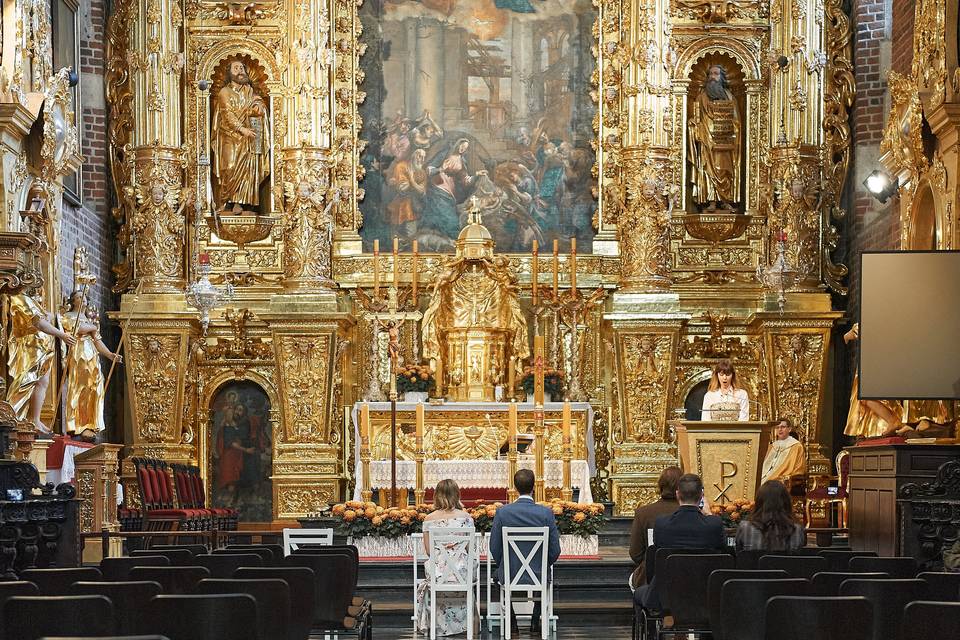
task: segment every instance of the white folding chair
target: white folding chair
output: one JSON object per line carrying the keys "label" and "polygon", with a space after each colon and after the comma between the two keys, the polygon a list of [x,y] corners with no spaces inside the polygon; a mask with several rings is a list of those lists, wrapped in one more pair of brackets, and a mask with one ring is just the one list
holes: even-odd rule
{"label": "white folding chair", "polygon": [[[541,600],[541,638],[546,640],[550,634],[552,618],[552,583],[548,569],[549,527],[502,527],[503,544],[504,582],[501,586],[501,621],[500,626],[501,636],[509,640],[511,636],[510,616],[512,615],[511,604],[514,592],[521,592],[526,594],[525,600]],[[514,554],[519,564],[515,566],[511,558]]]}
{"label": "white folding chair", "polygon": [[284,555],[289,556],[294,551],[298,550],[301,545],[328,546],[333,546],[333,528],[319,529],[283,528],[283,539]]}
{"label": "white folding chair", "polygon": [[[467,612],[467,640],[473,640],[475,606],[475,587],[474,583],[477,570],[478,559],[475,532],[473,528],[437,528],[428,529],[430,558],[433,570],[428,577],[430,597],[430,639],[436,640],[436,613],[437,597],[438,593],[463,592],[466,598]],[[460,566],[458,557],[466,551],[467,561],[464,566]]]}

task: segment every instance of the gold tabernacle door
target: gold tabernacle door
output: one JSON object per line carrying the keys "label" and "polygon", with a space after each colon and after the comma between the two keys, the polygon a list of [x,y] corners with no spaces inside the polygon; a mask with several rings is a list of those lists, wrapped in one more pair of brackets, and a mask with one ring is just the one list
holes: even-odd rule
{"label": "gold tabernacle door", "polygon": [[737,500],[752,500],[758,487],[761,467],[769,442],[769,430],[773,423],[762,421],[696,421],[678,420],[671,423],[676,431],[679,451],[684,472],[696,473],[702,478],[706,497],[711,503],[723,504]]}

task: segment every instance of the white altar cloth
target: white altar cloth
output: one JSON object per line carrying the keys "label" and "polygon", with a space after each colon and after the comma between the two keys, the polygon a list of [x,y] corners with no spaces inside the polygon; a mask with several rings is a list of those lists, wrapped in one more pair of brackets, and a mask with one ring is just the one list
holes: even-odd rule
{"label": "white altar cloth", "polygon": [[[424,462],[424,489],[432,488],[441,480],[449,478],[454,480],[460,488],[508,488],[509,461],[504,459],[492,460],[430,460]],[[578,502],[583,503],[593,503],[588,463],[584,460],[571,460],[571,486],[580,489]],[[390,461],[370,461],[370,480],[372,489],[385,489],[391,486]],[[415,489],[415,461],[397,461],[397,484],[398,488]],[[562,488],[562,460],[545,460],[545,487]],[[534,461],[531,456],[518,457],[518,468],[534,469]],[[359,482],[354,491],[354,500],[361,500]]]}

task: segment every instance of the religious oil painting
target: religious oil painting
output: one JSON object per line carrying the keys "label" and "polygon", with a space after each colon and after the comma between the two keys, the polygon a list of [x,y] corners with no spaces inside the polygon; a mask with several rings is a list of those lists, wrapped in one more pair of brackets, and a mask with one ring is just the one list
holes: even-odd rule
{"label": "religious oil painting", "polygon": [[386,244],[395,235],[407,251],[417,239],[420,252],[449,252],[470,211],[477,211],[501,252],[529,252],[535,239],[543,248],[558,240],[563,251],[575,236],[579,252],[592,251],[595,181],[590,172],[594,163],[590,76],[595,67],[591,36],[595,13],[590,0],[372,0],[361,7],[367,52],[361,60],[365,71],[362,137],[368,142],[361,159],[365,169],[362,236],[365,250],[371,252],[375,238]]}
{"label": "religious oil painting", "polygon": [[253,382],[240,381],[224,384],[215,394],[210,408],[209,475],[211,479],[211,503],[214,507],[238,509],[240,521],[267,522],[272,521],[272,492],[270,479],[272,463],[272,427],[270,417],[270,401],[263,389]]}

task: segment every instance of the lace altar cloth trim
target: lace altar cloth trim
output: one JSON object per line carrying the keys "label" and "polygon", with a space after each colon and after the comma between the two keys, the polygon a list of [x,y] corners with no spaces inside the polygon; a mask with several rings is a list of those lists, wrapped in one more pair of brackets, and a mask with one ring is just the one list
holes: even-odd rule
{"label": "lace altar cloth trim", "polygon": [[[424,558],[422,535],[417,535],[391,539],[375,536],[369,536],[349,540],[349,544],[356,545],[361,558],[376,558],[413,557],[416,544],[419,558]],[[561,535],[561,556],[594,556],[599,555],[599,544],[597,534],[586,537],[574,535]],[[477,547],[479,557],[484,557],[488,554],[489,534],[478,534]]]}
{"label": "lace altar cloth trim", "polygon": [[[442,479],[453,479],[460,488],[505,488],[509,486],[509,460],[431,460],[424,462],[424,488],[434,487]],[[571,460],[571,486],[580,489],[579,503],[593,503],[588,462],[584,460]],[[381,489],[390,487],[390,461],[375,460],[370,462],[370,480],[372,489]],[[415,461],[397,461],[397,487],[402,488],[413,489],[415,485]],[[546,460],[545,465],[545,486],[552,488],[562,488],[562,460]],[[535,461],[531,458],[519,458],[518,468],[533,469]],[[355,500],[360,500],[360,489],[358,484],[354,496]]]}

